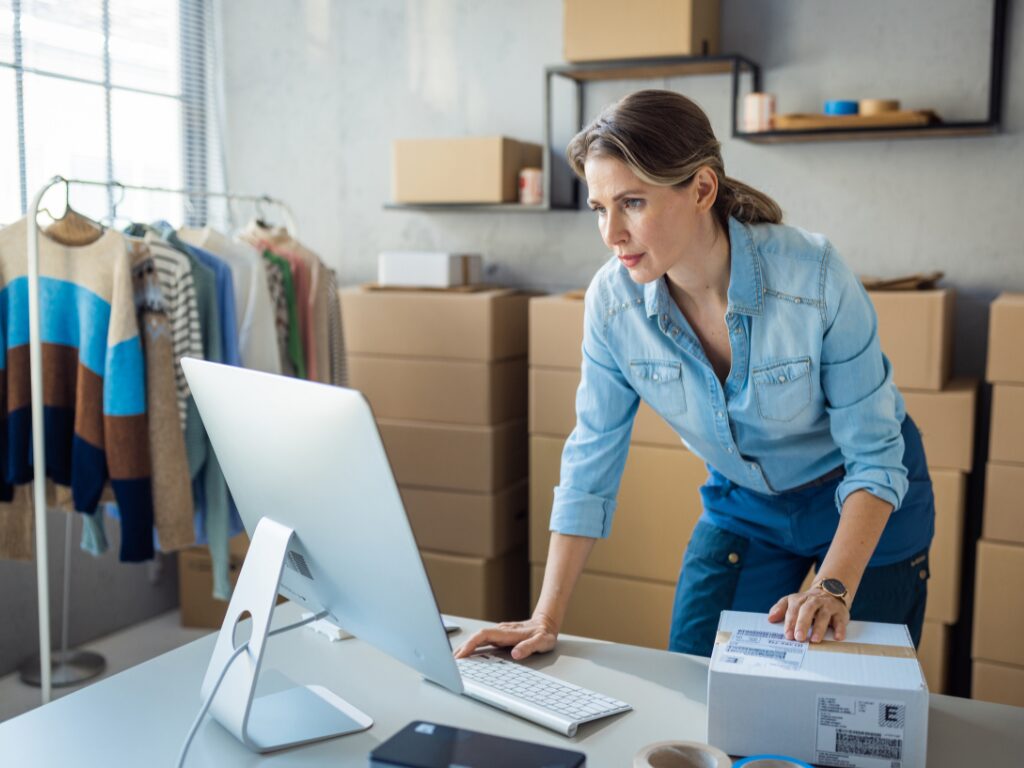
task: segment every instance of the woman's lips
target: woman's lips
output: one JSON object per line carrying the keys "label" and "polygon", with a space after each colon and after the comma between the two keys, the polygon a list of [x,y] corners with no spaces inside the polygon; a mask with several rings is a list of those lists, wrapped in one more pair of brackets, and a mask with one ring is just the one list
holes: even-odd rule
{"label": "woman's lips", "polygon": [[634,267],[641,260],[645,253],[638,253],[636,254],[622,254],[618,256],[619,260],[628,268]]}

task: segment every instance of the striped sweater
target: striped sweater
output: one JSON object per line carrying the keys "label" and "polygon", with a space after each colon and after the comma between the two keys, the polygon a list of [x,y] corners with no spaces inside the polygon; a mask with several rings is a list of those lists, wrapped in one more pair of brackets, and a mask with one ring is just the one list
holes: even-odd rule
{"label": "striped sweater", "polygon": [[[131,265],[123,235],[108,229],[91,245],[65,247],[41,234],[39,239],[41,328],[47,475],[59,484],[71,487],[75,509],[93,514],[108,478],[121,511],[121,561],[141,561],[153,557],[153,508],[146,409],[144,364],[133,296]],[[30,483],[33,477],[30,393],[27,269],[27,221],[23,219],[0,231],[0,449],[0,500],[11,501],[15,485]]]}

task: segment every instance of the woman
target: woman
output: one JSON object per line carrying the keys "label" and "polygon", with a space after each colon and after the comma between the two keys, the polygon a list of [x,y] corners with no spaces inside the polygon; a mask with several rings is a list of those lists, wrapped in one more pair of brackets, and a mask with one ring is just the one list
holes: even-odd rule
{"label": "woman", "polygon": [[[766,611],[790,639],[820,643],[829,627],[841,641],[850,618],[907,624],[918,643],[926,601],[927,552],[933,532],[934,504],[920,436],[909,416],[878,342],[875,311],[860,283],[824,237],[782,225],[780,207],[764,194],[725,175],[720,147],[703,112],[692,101],[672,92],[647,90],[615,103],[572,140],[567,153],[575,172],[586,181],[603,240],[615,255],[596,274],[586,294],[581,385],[577,394],[577,425],[565,445],[550,523],[552,534],[541,595],[531,620],[501,624],[475,633],[456,653],[463,657],[482,644],[510,646],[516,660],[553,647],[577,578],[597,538],[608,536],[639,398],[649,403],[708,465],[709,477],[702,489],[703,512],[686,549],[671,621],[669,650],[710,656],[721,610]],[[810,590],[797,591],[812,563],[818,573]],[[672,514],[672,498],[665,498],[665,515]]]}

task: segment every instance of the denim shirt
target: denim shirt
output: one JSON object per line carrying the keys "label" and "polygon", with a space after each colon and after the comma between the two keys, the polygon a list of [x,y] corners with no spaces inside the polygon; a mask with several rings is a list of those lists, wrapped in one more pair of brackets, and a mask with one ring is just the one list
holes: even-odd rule
{"label": "denim shirt", "polygon": [[674,428],[691,451],[738,486],[771,495],[801,486],[842,465],[846,473],[834,496],[839,510],[849,494],[862,488],[899,509],[908,487],[901,428],[906,406],[893,382],[890,363],[880,350],[874,307],[861,284],[825,237],[785,225],[747,224],[729,218],[731,260],[726,317],[733,365],[723,386],[692,329],[670,295],[664,278],[645,285],[636,284],[615,257],[597,272],[586,293],[581,382],[576,397],[577,422],[563,449],[560,482],[555,490],[550,529],[562,533],[600,538],[609,535],[634,418],[641,398]]}

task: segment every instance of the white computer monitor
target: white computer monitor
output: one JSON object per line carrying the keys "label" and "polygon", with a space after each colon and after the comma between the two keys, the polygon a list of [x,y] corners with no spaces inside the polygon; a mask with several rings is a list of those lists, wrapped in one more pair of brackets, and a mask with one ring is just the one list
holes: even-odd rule
{"label": "white computer monitor", "polygon": [[[214,700],[210,713],[252,749],[265,751],[334,735],[320,720],[331,720],[332,713],[320,706],[324,701],[364,728],[369,724],[320,691],[314,691],[322,701],[297,702],[296,698],[251,699],[276,591],[314,612],[326,611],[328,619],[457,694],[464,689],[370,406],[358,391],[186,358],[181,362],[204,426],[252,542],[203,686],[208,689],[233,649],[235,621],[246,611],[254,616],[252,646],[257,657],[232,666]],[[308,705],[323,711],[295,718],[295,726],[278,722],[285,713]]]}

